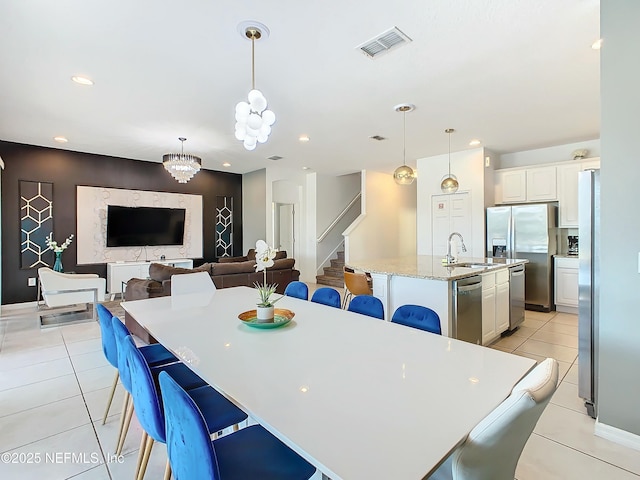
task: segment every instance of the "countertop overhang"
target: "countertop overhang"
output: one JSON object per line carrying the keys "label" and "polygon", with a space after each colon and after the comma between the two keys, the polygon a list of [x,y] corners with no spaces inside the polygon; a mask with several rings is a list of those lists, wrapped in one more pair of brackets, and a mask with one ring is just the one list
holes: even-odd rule
{"label": "countertop overhang", "polygon": [[363,260],[349,261],[344,265],[348,268],[378,274],[392,275],[437,280],[450,281],[469,277],[528,263],[527,259],[479,258],[462,257],[456,260],[456,264],[464,263],[487,264],[486,266],[467,267],[452,265],[447,265],[442,263],[443,258],[438,256],[417,255],[408,257],[383,258],[372,260]]}

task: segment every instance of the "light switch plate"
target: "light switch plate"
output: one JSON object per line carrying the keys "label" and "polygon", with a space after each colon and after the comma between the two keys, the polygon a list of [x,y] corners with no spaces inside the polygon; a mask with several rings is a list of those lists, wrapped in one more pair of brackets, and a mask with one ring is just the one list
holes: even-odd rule
{"label": "light switch plate", "polygon": [[29,277],[28,280],[28,286],[32,287],[35,286],[36,286],[36,278],[34,277]]}

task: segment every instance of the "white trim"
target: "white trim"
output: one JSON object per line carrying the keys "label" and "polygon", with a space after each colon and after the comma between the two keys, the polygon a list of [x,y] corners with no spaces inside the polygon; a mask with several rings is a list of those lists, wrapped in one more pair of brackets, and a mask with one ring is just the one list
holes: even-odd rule
{"label": "white trim", "polygon": [[640,451],[640,436],[624,430],[605,424],[598,422],[600,421],[596,419],[594,431],[595,435],[621,445]]}
{"label": "white trim", "polygon": [[2,306],[2,310],[4,311],[8,311],[17,310],[29,307],[34,307],[32,308],[37,309],[38,304],[35,300],[30,302],[26,302],[11,304],[3,304]]}

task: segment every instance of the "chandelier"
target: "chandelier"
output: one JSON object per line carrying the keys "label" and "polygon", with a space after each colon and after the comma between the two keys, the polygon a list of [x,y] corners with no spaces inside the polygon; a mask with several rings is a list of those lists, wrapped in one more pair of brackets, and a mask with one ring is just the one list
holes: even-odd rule
{"label": "chandelier", "polygon": [[194,175],[200,171],[201,167],[201,159],[194,155],[184,154],[184,141],[186,141],[186,137],[179,137],[178,139],[182,142],[181,153],[176,155],[172,153],[163,155],[163,164],[165,169],[180,183],[187,183]]}
{"label": "chandelier", "polygon": [[274,123],[276,119],[274,112],[267,109],[267,101],[262,92],[255,88],[255,41],[262,37],[263,31],[268,37],[269,31],[264,25],[259,24],[246,27],[244,34],[247,38],[251,40],[252,49],[251,47],[252,88],[248,95],[248,102],[241,101],[236,105],[235,112],[235,135],[236,139],[243,142],[244,148],[250,151],[256,148],[257,143],[266,143],[271,132],[271,127]]}
{"label": "chandelier", "polygon": [[454,193],[459,189],[459,184],[456,176],[451,173],[451,134],[455,131],[453,128],[449,128],[444,131],[449,135],[449,143],[448,166],[448,174],[444,176],[441,182],[441,191],[447,194]]}
{"label": "chandelier", "polygon": [[406,165],[406,112],[410,112],[414,110],[415,106],[411,104],[401,104],[394,107],[395,111],[403,113],[403,165],[397,168],[394,172],[393,176],[396,183],[400,185],[409,185],[413,183],[415,179],[415,173],[412,168]]}

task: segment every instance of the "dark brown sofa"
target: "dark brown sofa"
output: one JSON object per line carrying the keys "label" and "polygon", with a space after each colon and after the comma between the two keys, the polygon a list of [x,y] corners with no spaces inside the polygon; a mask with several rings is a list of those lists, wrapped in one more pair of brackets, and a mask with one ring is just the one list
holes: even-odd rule
{"label": "dark brown sofa", "polygon": [[[171,275],[190,273],[202,271],[208,272],[217,288],[226,288],[238,286],[253,286],[255,282],[263,283],[264,277],[264,272],[255,272],[255,254],[250,251],[248,255],[243,257],[227,257],[225,261],[221,261],[217,263],[206,263],[194,269],[188,269],[153,263],[150,264],[148,279],[131,278],[127,283],[125,291],[125,301],[129,301],[171,295]],[[267,269],[266,281],[270,284],[277,284],[276,292],[283,294],[288,283],[299,280],[300,272],[294,269],[295,259],[286,257],[286,252],[278,252],[273,266]],[[125,317],[125,323],[131,332],[149,343],[157,342],[126,312]]]}

